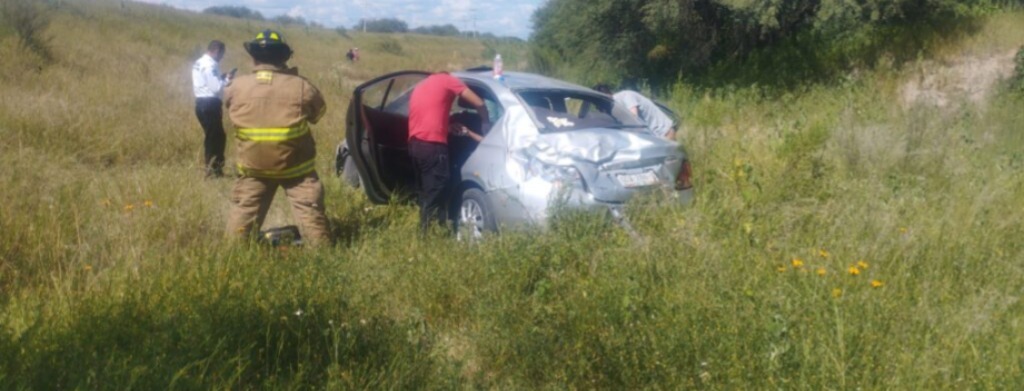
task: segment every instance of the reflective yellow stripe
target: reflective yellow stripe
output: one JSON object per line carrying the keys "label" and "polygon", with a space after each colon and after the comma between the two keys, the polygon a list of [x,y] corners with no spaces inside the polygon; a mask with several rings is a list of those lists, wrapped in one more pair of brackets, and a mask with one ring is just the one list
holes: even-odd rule
{"label": "reflective yellow stripe", "polygon": [[241,140],[261,142],[279,142],[297,138],[309,133],[309,127],[304,123],[298,126],[289,128],[248,128],[238,129],[237,134],[237,138]]}
{"label": "reflective yellow stripe", "polygon": [[[280,36],[275,32],[270,31],[269,38],[272,40],[278,41],[280,40]],[[264,34],[264,32],[257,33],[256,40],[266,39],[267,38]]]}
{"label": "reflective yellow stripe", "polygon": [[315,171],[315,159],[310,159],[310,160],[293,167],[288,168],[281,170],[259,170],[246,168],[239,164],[238,169],[240,173],[247,176],[276,179],[286,179],[304,176],[314,171]]}

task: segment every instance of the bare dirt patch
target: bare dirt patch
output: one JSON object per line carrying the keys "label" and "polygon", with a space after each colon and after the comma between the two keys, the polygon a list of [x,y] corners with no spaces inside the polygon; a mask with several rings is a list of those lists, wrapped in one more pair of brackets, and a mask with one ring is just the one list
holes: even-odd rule
{"label": "bare dirt patch", "polygon": [[947,62],[925,61],[916,77],[903,85],[900,92],[901,100],[904,107],[922,105],[943,108],[962,102],[983,106],[999,82],[1012,76],[1014,68],[1014,50],[985,57],[963,56]]}

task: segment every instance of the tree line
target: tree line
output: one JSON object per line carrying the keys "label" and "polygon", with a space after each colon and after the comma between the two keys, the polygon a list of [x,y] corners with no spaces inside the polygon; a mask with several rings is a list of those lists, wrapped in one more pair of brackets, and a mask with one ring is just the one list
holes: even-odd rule
{"label": "tree line", "polygon": [[514,37],[503,37],[495,35],[491,33],[485,33],[474,31],[462,31],[452,24],[434,25],[430,25],[410,28],[406,22],[397,18],[372,18],[368,19],[362,19],[351,27],[352,30],[359,31],[379,33],[409,33],[425,35],[444,36],[457,36],[479,38],[489,40],[499,40],[522,41]]}
{"label": "tree line", "polygon": [[[461,31],[455,26],[451,24],[420,26],[411,29],[406,22],[397,18],[371,18],[362,19],[350,28],[354,31],[381,33],[408,33],[438,36],[458,36],[478,38],[492,40],[503,40],[522,41],[513,37],[500,37],[490,33],[482,33],[474,31]],[[295,25],[317,27],[324,27],[316,22],[309,21],[301,17],[293,17],[286,15],[282,15],[267,19],[259,12],[244,6],[214,6],[203,9],[204,13],[243,19],[274,22],[285,25]],[[343,25],[335,28],[339,33],[345,35],[347,30]]]}
{"label": "tree line", "polygon": [[[871,50],[894,43],[885,41],[900,29],[915,29],[916,42],[904,42],[908,50],[926,43],[928,34],[954,34],[962,22],[1000,7],[1020,5],[1021,0],[631,0],[549,0],[534,13],[531,64],[541,71],[575,77],[584,82],[609,81],[642,82],[654,85],[669,85],[681,79],[706,79],[710,76],[735,77],[759,73],[752,81],[763,81],[765,74],[786,75],[795,80],[805,80],[864,60]],[[782,83],[794,81],[778,79]]]}
{"label": "tree line", "polygon": [[314,27],[325,27],[317,22],[307,20],[300,16],[295,17],[287,15],[280,15],[267,19],[259,12],[244,6],[212,6],[203,10],[203,13],[230,17],[242,19],[246,19],[260,21],[268,21],[283,25],[290,25]]}

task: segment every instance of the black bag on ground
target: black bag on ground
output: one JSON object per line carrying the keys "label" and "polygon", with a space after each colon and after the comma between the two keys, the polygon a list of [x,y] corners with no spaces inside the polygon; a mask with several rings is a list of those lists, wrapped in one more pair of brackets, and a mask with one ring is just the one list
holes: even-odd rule
{"label": "black bag on ground", "polygon": [[272,246],[280,246],[284,245],[289,246],[297,246],[302,244],[302,239],[298,228],[294,225],[287,225],[289,226],[278,227],[265,230],[260,232],[260,240]]}

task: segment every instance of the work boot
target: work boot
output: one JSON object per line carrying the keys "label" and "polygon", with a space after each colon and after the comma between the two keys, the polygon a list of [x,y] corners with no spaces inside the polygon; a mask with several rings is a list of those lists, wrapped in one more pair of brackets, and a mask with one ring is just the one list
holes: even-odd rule
{"label": "work boot", "polygon": [[220,178],[224,177],[223,168],[224,164],[222,160],[215,156],[207,158],[206,173],[205,177],[208,179],[215,178]]}

